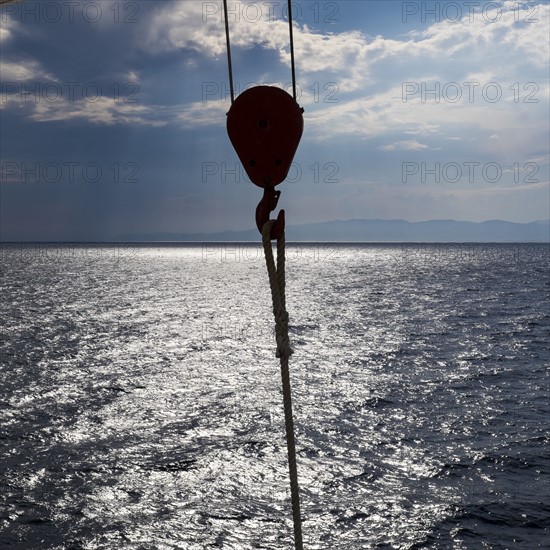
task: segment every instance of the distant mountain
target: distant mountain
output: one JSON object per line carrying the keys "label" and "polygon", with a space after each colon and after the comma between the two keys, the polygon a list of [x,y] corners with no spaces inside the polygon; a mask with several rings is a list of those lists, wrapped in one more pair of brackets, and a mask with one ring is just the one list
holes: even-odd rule
{"label": "distant mountain", "polygon": [[[409,222],[404,220],[356,219],[287,226],[286,237],[288,241],[323,242],[550,242],[550,220],[521,223],[517,223],[499,220],[492,220],[478,223],[452,220],[435,220],[419,222]],[[260,235],[256,229],[241,231],[228,231],[217,233],[195,233],[189,234],[171,233],[137,234],[121,236],[119,240],[131,242],[221,242],[257,241]]]}

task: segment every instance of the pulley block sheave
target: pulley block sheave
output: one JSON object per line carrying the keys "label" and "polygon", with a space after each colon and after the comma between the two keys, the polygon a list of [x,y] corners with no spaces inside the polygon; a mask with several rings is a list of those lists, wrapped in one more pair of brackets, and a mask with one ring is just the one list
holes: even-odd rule
{"label": "pulley block sheave", "polygon": [[256,86],[245,91],[236,98],[227,116],[227,132],[234,148],[250,180],[256,185],[265,189],[275,187],[286,179],[302,136],[304,124],[303,111],[291,95],[279,88],[270,86]]}

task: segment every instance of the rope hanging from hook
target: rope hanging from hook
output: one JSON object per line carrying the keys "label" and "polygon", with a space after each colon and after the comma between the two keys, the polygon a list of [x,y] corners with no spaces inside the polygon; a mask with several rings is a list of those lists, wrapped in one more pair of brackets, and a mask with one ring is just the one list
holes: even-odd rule
{"label": "rope hanging from hook", "polygon": [[271,233],[275,220],[269,220],[262,229],[262,239],[271,290],[274,316],[276,324],[275,331],[277,347],[276,355],[280,360],[283,391],[284,413],[287,444],[287,450],[291,495],[294,531],[294,542],[295,550],[303,550],[301,515],[300,509],[299,488],[296,460],[295,442],[289,367],[289,358],[293,351],[289,343],[288,326],[289,317],[286,309],[285,286],[285,237],[284,230],[277,240],[277,266],[275,263],[271,241]]}

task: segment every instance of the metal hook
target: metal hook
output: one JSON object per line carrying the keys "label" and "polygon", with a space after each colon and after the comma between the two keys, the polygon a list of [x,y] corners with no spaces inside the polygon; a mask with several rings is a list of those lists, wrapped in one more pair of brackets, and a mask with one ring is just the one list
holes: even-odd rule
{"label": "metal hook", "polygon": [[[269,221],[271,213],[277,206],[281,191],[277,191],[274,187],[265,187],[263,197],[256,209],[256,225],[261,234],[265,224]],[[279,239],[283,234],[285,227],[285,214],[284,210],[281,210],[278,215],[275,223],[271,231],[271,240]]]}

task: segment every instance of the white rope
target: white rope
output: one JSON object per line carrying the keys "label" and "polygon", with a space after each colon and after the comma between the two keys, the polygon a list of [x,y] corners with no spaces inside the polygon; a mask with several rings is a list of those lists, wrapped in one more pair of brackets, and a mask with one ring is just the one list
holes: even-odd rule
{"label": "white rope", "polygon": [[295,446],[289,367],[288,360],[293,351],[290,346],[288,334],[288,322],[289,318],[286,308],[285,285],[285,235],[283,230],[281,237],[277,239],[277,268],[274,260],[271,242],[271,230],[276,221],[270,220],[263,226],[262,237],[273,302],[273,310],[276,326],[277,357],[280,358],[283,392],[289,470],[293,516],[295,550],[303,550],[301,520]]}

